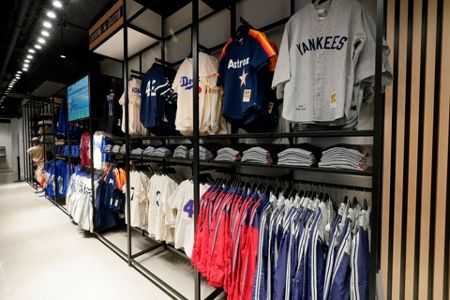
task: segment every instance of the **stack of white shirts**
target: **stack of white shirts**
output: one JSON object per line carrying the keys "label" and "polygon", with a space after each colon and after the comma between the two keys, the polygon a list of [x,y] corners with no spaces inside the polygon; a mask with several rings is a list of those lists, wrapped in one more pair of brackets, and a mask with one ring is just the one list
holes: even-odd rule
{"label": "stack of white shirts", "polygon": [[189,158],[189,151],[188,147],[184,146],[185,145],[180,145],[174,150],[173,157],[176,158],[182,158],[184,159]]}
{"label": "stack of white shirts", "polygon": [[222,148],[217,151],[217,155],[215,159],[213,160],[220,161],[229,161],[233,162],[235,161],[239,161],[241,158],[240,152],[230,147],[226,147]]}
{"label": "stack of white shirts", "polygon": [[149,146],[143,151],[143,155],[145,155],[152,156],[154,151],[154,147],[150,146]]}
{"label": "stack of white shirts", "polygon": [[[209,160],[213,158],[214,156],[209,150],[202,146],[200,146],[199,149],[199,159],[202,160]],[[189,152],[189,158],[193,159],[193,153],[194,149],[192,148]]]}
{"label": "stack of white shirts", "polygon": [[135,148],[137,149],[133,149],[130,153],[130,154],[135,155],[142,155],[144,150],[140,148]]}
{"label": "stack of white shirts", "polygon": [[261,147],[253,147],[243,152],[242,162],[258,163],[265,164],[272,164],[273,162],[272,158],[269,151]]}
{"label": "stack of white shirts", "polygon": [[168,157],[172,156],[172,151],[169,149],[165,147],[160,147],[153,150],[152,156],[161,157]]}
{"label": "stack of white shirts", "polygon": [[367,159],[368,147],[361,146],[343,145],[338,145],[323,151],[321,160],[319,163],[319,167],[340,169],[355,170],[367,170]]}
{"label": "stack of white shirts", "polygon": [[307,150],[299,148],[289,148],[279,153],[278,154],[278,164],[281,165],[285,165],[306,166],[310,166],[314,164],[315,162],[315,157],[313,153]]}

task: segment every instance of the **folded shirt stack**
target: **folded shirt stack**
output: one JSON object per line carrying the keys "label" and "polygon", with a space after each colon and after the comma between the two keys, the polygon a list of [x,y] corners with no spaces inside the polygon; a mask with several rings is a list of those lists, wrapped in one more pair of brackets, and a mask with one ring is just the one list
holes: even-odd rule
{"label": "folded shirt stack", "polygon": [[261,147],[253,147],[243,152],[242,162],[257,163],[266,164],[270,165],[273,163],[273,159],[271,153],[267,150]]}
{"label": "folded shirt stack", "polygon": [[321,148],[313,145],[305,143],[289,148],[278,153],[278,164],[281,165],[307,166],[306,167],[314,165],[319,157],[320,159],[320,154],[322,150]]}
{"label": "folded shirt stack", "polygon": [[182,158],[184,159],[189,158],[189,154],[190,152],[188,147],[183,145],[179,145],[174,151],[173,156],[175,158]]}
{"label": "folded shirt stack", "polygon": [[172,156],[172,151],[166,147],[160,147],[153,150],[152,156],[161,157],[168,157]]}
{"label": "folded shirt stack", "polygon": [[115,153],[119,153],[121,149],[121,146],[119,145],[114,145],[111,150],[111,152]]}
{"label": "folded shirt stack", "polygon": [[132,155],[142,155],[144,151],[144,150],[140,148],[135,148],[137,149],[133,149],[130,153]]}
{"label": "folded shirt stack", "polygon": [[329,148],[322,153],[322,157],[319,163],[319,167],[339,169],[356,170],[366,170],[368,166],[367,165],[367,155],[369,150],[367,146],[347,145],[337,145]]}
{"label": "folded shirt stack", "polygon": [[150,146],[149,146],[143,151],[143,155],[152,156],[155,149],[154,147]]}
{"label": "folded shirt stack", "polygon": [[[205,148],[204,146],[200,146],[199,149],[199,159],[202,160],[209,160],[213,158],[214,156],[209,149]],[[189,152],[189,158],[193,159],[193,153],[194,149],[192,147]]]}
{"label": "folded shirt stack", "polygon": [[228,162],[240,161],[242,157],[242,156],[240,152],[230,147],[226,147],[222,148],[217,151],[217,155],[215,159],[213,160],[218,161],[230,161]]}
{"label": "folded shirt stack", "polygon": [[121,153],[119,154],[126,154],[126,144],[123,144],[121,147],[119,152]]}

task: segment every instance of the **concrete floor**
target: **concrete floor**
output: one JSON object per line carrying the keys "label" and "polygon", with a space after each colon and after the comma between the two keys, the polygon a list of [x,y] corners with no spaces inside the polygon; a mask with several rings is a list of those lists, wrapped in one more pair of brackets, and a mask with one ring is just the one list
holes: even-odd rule
{"label": "concrete floor", "polygon": [[[26,183],[10,183],[16,178],[11,174],[0,174],[0,299],[4,300],[57,299],[97,300],[130,299],[169,299],[168,296],[120,259],[96,239],[87,237],[74,225],[70,221],[67,216],[47,200],[34,193],[33,189]],[[189,286],[191,281],[185,280]]]}

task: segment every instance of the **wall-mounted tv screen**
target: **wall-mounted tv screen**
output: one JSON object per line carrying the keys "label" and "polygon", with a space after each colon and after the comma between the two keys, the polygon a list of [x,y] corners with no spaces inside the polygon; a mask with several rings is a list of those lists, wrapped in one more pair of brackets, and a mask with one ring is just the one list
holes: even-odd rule
{"label": "wall-mounted tv screen", "polygon": [[78,120],[89,117],[90,113],[90,104],[89,81],[89,75],[87,75],[81,79],[68,87],[67,92],[68,114],[68,120],[73,121]]}

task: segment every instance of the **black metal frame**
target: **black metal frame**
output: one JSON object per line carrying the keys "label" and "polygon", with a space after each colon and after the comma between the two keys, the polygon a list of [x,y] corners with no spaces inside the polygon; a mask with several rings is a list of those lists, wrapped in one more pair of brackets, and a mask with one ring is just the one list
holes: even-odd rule
{"label": "black metal frame", "polygon": [[[124,25],[113,32],[101,43],[91,50],[92,52],[123,28],[124,42],[124,61],[120,61],[123,67],[123,76],[125,91],[125,120],[126,133],[124,138],[116,138],[126,143],[125,163],[129,166],[130,160],[138,159],[158,163],[166,163],[184,166],[191,166],[194,183],[194,223],[197,222],[199,203],[199,175],[200,167],[231,168],[233,173],[238,173],[237,167],[258,167],[272,169],[288,169],[291,173],[296,170],[329,173],[344,175],[361,176],[371,178],[371,188],[367,188],[372,192],[371,238],[373,259],[370,260],[370,299],[376,299],[377,275],[380,268],[380,239],[382,156],[383,142],[384,96],[382,92],[382,42],[385,34],[384,11],[385,4],[383,0],[377,0],[376,37],[376,54],[374,120],[374,130],[360,131],[355,130],[349,131],[332,130],[328,131],[310,131],[275,133],[239,134],[234,129],[232,134],[203,136],[199,135],[198,119],[199,115],[198,106],[198,93],[194,93],[193,108],[194,129],[192,136],[152,136],[130,137],[128,130],[128,60],[139,56],[139,73],[142,73],[142,53],[157,46],[161,46],[161,61],[174,67],[183,61],[168,63],[165,59],[165,44],[174,36],[165,36],[164,29],[164,20],[162,16],[161,37],[140,28],[131,23],[153,5],[151,1],[128,19],[126,15],[126,1],[124,1],[123,11]],[[237,163],[225,163],[199,160],[199,148],[200,140],[229,139],[233,141],[248,138],[287,138],[292,144],[292,139],[301,137],[373,137],[373,168],[367,172],[314,168],[306,168]],[[171,159],[162,159],[130,155],[129,142],[133,140],[169,140],[191,140],[194,150],[193,160]],[[192,23],[177,30],[174,35],[179,34],[191,28],[191,37],[193,60],[193,85],[194,91],[198,91],[198,50],[202,49],[209,53],[217,51],[223,47],[224,43],[208,48],[199,44],[199,24],[225,9],[230,10],[231,32],[234,33],[236,29],[236,6],[234,2],[228,7],[212,12],[200,18],[198,14],[199,0],[192,0]],[[127,252],[120,249],[98,232],[94,232],[94,236],[130,265],[174,299],[187,299],[134,259],[139,256],[162,247],[158,245],[133,254],[131,241],[133,228],[127,224]],[[128,58],[128,27],[157,40],[154,44],[150,45]],[[262,27],[258,30],[265,31],[284,25],[289,18],[284,18]],[[200,275],[196,271],[195,278],[195,300],[201,299],[200,285],[201,281]],[[295,12],[295,0],[290,0],[290,15]],[[217,290],[204,299],[212,299],[220,294],[221,290]],[[127,184],[126,202],[130,204],[130,197],[129,184]],[[130,205],[127,205],[126,215],[130,217]],[[92,118],[88,120],[92,131]],[[91,146],[93,143],[93,134],[91,130]],[[129,179],[129,171],[127,167],[127,182]],[[92,175],[92,188],[94,188],[94,179]],[[345,188],[347,186],[335,184],[336,186]],[[93,155],[93,147],[91,147],[91,158]],[[106,57],[117,62],[117,59]],[[93,193],[93,204],[95,198]]]}

